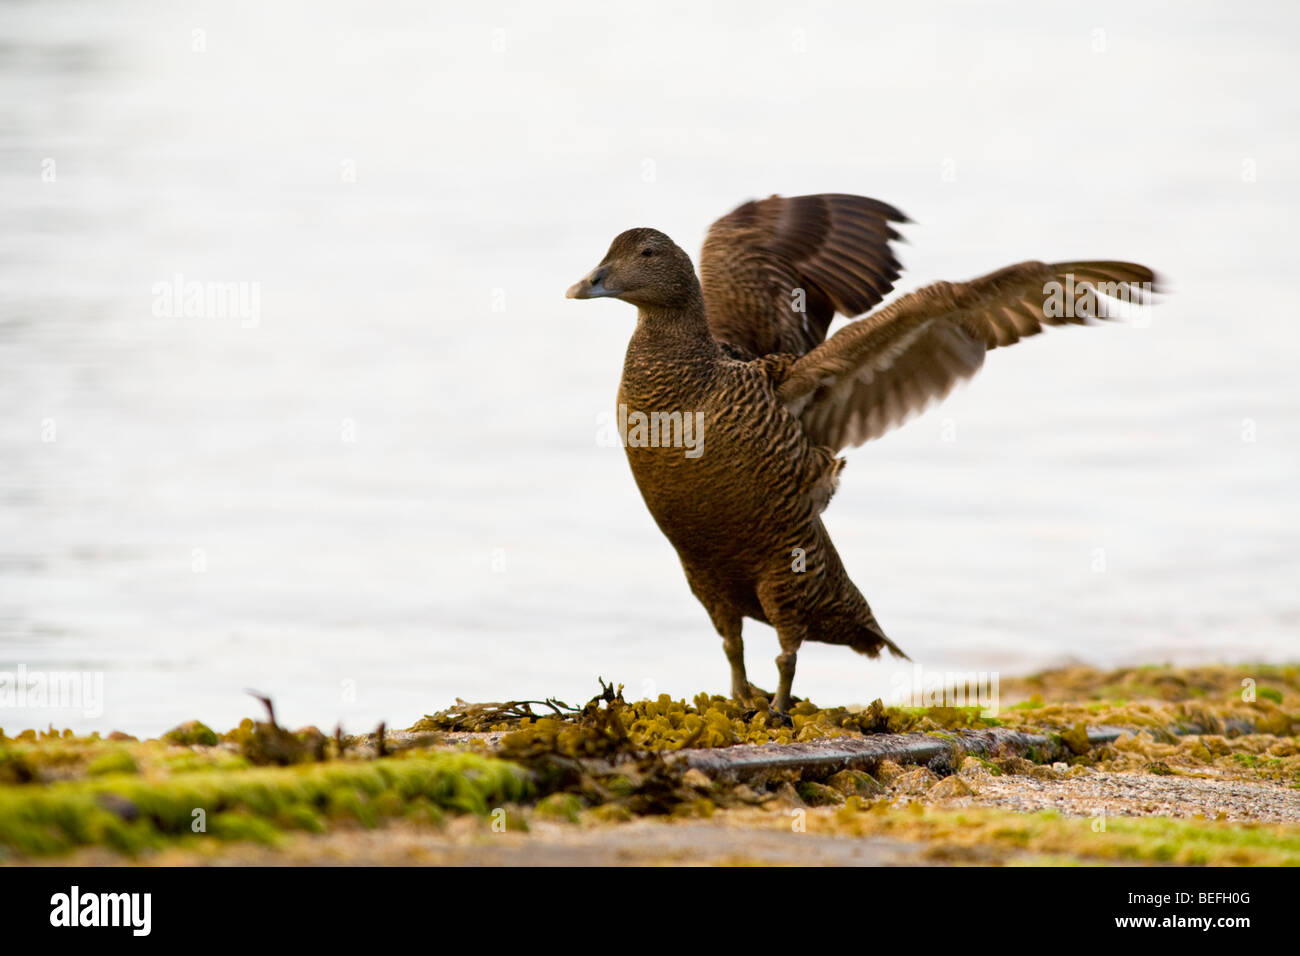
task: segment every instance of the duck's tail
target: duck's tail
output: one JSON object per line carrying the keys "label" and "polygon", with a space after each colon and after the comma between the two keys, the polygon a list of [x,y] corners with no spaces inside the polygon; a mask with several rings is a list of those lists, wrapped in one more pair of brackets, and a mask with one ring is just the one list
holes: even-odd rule
{"label": "duck's tail", "polygon": [[858,624],[847,643],[855,651],[871,658],[878,658],[883,649],[888,649],[893,656],[907,660],[911,658],[886,636],[864,601],[865,616],[858,619]]}
{"label": "duck's tail", "polygon": [[884,632],[866,601],[856,589],[852,588],[847,607],[842,605],[832,614],[823,615],[814,625],[811,639],[823,643],[846,645],[859,653],[872,658],[878,658],[882,650],[887,649],[895,656],[907,660],[911,659]]}

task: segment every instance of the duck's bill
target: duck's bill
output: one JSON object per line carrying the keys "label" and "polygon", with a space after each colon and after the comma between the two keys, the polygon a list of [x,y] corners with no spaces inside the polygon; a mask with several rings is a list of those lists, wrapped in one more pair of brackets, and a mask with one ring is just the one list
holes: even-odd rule
{"label": "duck's bill", "polygon": [[618,290],[607,287],[605,283],[605,276],[596,274],[604,270],[598,270],[569,287],[566,293],[566,298],[575,299],[585,299],[618,295]]}

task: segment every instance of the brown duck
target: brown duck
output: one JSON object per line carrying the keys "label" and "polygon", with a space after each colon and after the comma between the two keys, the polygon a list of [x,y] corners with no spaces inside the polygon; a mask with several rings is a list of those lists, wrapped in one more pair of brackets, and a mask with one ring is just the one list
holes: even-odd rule
{"label": "brown duck", "polygon": [[656,522],[679,554],[690,587],[711,616],[731,666],[733,697],[750,701],[765,693],[748,682],[743,657],[742,618],[771,623],[779,637],[777,711],[789,708],[797,652],[804,640],[844,645],[873,658],[884,648],[906,657],[884,632],[845,570],[820,518],[836,487],[843,449],[877,437],[978,371],[986,352],[1057,325],[1115,316],[1116,303],[1142,304],[1154,286],[1154,273],[1141,265],[1115,261],[1023,262],[965,283],[937,282],[906,295],[825,338],[835,313],[854,317],[875,307],[890,291],[900,269],[888,243],[899,238],[890,223],[908,221],[897,209],[878,201],[851,195],[825,194],[747,202],[713,224],[704,243],[698,280],[688,255],[661,232],[642,227],[619,234],[596,270],[567,290],[568,298],[617,297],[638,307],[638,323],[628,346],[618,400],[623,440],[635,480]]}

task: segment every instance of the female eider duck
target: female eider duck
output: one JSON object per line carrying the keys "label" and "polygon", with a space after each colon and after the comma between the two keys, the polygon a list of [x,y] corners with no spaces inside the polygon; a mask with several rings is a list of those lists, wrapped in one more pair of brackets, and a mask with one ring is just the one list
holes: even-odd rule
{"label": "female eider duck", "polygon": [[690,587],[709,613],[730,663],[732,697],[748,702],[765,693],[748,682],[743,657],[742,618],[770,623],[777,630],[779,686],[771,705],[780,712],[789,709],[797,652],[804,640],[843,645],[875,658],[882,648],[907,657],[884,633],[860,591],[850,580],[819,516],[835,491],[843,449],[876,438],[978,371],[988,350],[1040,332],[1043,327],[1115,316],[1117,302],[1146,303],[1154,286],[1154,272],[1138,264],[1112,261],[1016,264],[966,283],[939,282],[910,293],[825,338],[835,313],[853,317],[872,309],[890,292],[900,267],[888,244],[899,237],[889,223],[908,221],[897,209],[878,201],[851,195],[823,194],[747,202],[713,224],[703,246],[699,280],[688,255],[659,230],[639,228],[620,233],[597,268],[567,291],[568,298],[615,297],[638,307],[638,321],[628,347],[618,399],[626,451],[637,486],[656,522],[678,552]]}

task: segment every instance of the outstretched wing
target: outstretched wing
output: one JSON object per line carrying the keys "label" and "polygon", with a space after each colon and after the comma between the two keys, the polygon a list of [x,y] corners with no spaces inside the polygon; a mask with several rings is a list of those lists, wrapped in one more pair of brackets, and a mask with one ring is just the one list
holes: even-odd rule
{"label": "outstretched wing", "polygon": [[1122,315],[1126,307],[1146,306],[1155,287],[1155,273],[1143,266],[1125,262],[1093,261],[1050,264],[1026,261],[965,283],[939,282],[906,295],[881,310],[847,326],[787,367],[778,387],[778,396],[816,444],[838,450],[876,438],[931,402],[947,395],[957,382],[973,375],[981,367],[987,350],[1039,333],[1045,325],[1075,324]]}
{"label": "outstretched wing", "polygon": [[819,194],[794,197],[775,197],[747,202],[712,224],[701,253],[700,272],[709,326],[714,337],[755,357],[780,352],[802,355],[823,341],[835,312],[854,317],[877,305],[889,292],[901,269],[888,244],[900,237],[889,223],[908,221],[897,209],[875,200],[846,194]]}

